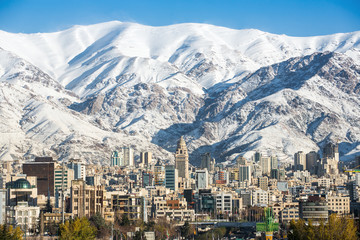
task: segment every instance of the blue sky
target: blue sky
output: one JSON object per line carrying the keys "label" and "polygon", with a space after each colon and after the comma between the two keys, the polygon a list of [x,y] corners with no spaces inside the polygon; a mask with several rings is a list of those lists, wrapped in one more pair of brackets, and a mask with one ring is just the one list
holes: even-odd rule
{"label": "blue sky", "polygon": [[74,25],[85,25],[114,20],[135,22],[147,25],[160,26],[188,22],[206,23],[238,29],[254,28],[273,33],[295,36],[303,36],[322,35],[343,32],[360,31],[360,0],[302,0],[298,1],[292,0],[237,0],[158,0],[145,0],[141,1],[133,0],[71,0],[0,0],[0,29],[5,31],[26,33],[51,32],[65,29]]}

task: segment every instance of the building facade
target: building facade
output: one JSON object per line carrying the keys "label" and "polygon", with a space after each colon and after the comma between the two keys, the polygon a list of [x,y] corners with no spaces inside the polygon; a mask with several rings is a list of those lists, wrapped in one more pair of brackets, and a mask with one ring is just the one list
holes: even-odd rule
{"label": "building facade", "polygon": [[30,162],[26,163],[23,164],[23,173],[27,175],[28,176],[33,176],[37,177],[37,182],[38,194],[41,195],[41,194],[47,196],[49,191],[51,197],[55,195],[55,161],[50,157],[36,157],[34,162]]}
{"label": "building facade", "polygon": [[189,159],[187,147],[185,142],[182,136],[178,142],[176,151],[175,156],[175,167],[178,171],[178,175],[184,179],[187,180],[189,179]]}

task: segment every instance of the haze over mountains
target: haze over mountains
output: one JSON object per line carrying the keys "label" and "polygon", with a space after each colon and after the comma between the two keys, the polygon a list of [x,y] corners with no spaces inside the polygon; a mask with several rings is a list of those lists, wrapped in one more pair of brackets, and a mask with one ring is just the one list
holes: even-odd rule
{"label": "haze over mountains", "polygon": [[189,161],[197,163],[202,152],[211,152],[219,161],[228,160],[246,152],[248,157],[256,150],[271,154],[277,154],[281,160],[289,160],[296,151],[316,151],[328,140],[339,141],[342,160],[350,159],[360,151],[360,97],[360,32],[346,33],[314,37],[293,37],[272,34],[253,29],[237,30],[203,24],[183,24],[160,27],[154,27],[116,21],[87,26],[75,26],[62,32],[29,34],[17,34],[0,31],[0,158],[6,160],[31,157],[35,155],[53,155],[62,160],[81,158],[94,162],[103,162],[108,160],[112,150],[123,145],[131,145],[138,151],[151,151],[159,158],[172,159],[177,140],[183,134],[192,155]]}

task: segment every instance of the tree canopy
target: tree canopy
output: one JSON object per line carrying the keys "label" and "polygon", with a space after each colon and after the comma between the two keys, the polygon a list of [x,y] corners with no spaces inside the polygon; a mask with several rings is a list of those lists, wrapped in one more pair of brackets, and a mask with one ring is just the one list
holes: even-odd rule
{"label": "tree canopy", "polygon": [[5,225],[0,225],[0,240],[22,240],[23,233],[19,227],[14,228],[14,227],[10,225],[11,226]]}
{"label": "tree canopy", "polygon": [[302,218],[296,222],[293,219],[290,224],[290,231],[288,237],[289,240],[307,239],[310,240],[325,240],[329,239],[336,240],[349,240],[358,239],[356,234],[357,229],[355,225],[354,220],[346,217],[339,217],[335,214],[331,214],[327,222],[321,221],[316,227],[310,220],[307,224]]}
{"label": "tree canopy", "polygon": [[87,218],[84,217],[80,219],[78,218],[72,221],[67,221],[63,224],[60,225],[60,239],[63,240],[92,240],[96,238],[96,227],[92,226]]}

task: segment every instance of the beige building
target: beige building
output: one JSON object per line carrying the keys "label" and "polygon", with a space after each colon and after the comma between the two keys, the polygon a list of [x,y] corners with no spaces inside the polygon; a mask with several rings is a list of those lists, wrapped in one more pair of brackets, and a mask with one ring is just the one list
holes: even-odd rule
{"label": "beige building", "polygon": [[71,210],[73,218],[77,217],[81,218],[82,217],[87,217],[89,218],[99,212],[105,219],[109,219],[112,214],[107,207],[108,207],[108,202],[106,198],[106,193],[105,186],[92,186],[86,185],[85,181],[81,180],[73,180],[71,186]]}
{"label": "beige building", "polygon": [[141,152],[140,155],[140,167],[145,168],[145,167],[149,167],[152,163],[152,152]]}
{"label": "beige building", "polygon": [[262,171],[262,175],[268,175],[268,176],[270,175],[271,167],[271,157],[261,157],[260,162],[261,169]]}
{"label": "beige building", "polygon": [[187,221],[194,221],[195,219],[195,213],[193,209],[187,209],[187,203],[185,199],[183,198],[179,198],[174,195],[170,195],[164,198],[158,198],[154,199],[154,203],[156,207],[156,218],[165,218],[169,221],[178,221],[182,222]]}
{"label": "beige building", "polygon": [[185,142],[182,136],[178,142],[176,151],[175,156],[175,167],[178,171],[178,176],[183,178],[186,180],[190,179],[189,178],[189,160],[187,147]]}
{"label": "beige building", "polygon": [[350,214],[350,197],[348,196],[328,196],[327,198],[328,210],[332,212],[342,216]]}
{"label": "beige building", "polygon": [[300,151],[294,154],[294,168],[295,172],[296,170],[300,170],[301,171],[306,170],[306,154],[302,151]]}
{"label": "beige building", "polygon": [[280,212],[280,216],[279,220],[283,223],[288,223],[292,220],[298,220],[299,218],[299,208],[297,207],[286,207]]}
{"label": "beige building", "polygon": [[143,197],[132,194],[126,194],[126,195],[115,193],[117,194],[111,194],[111,197],[110,206],[115,215],[115,216],[120,217],[124,214],[127,215],[129,220],[131,221],[135,221],[141,219],[143,219],[143,213],[144,199]]}
{"label": "beige building", "polygon": [[268,177],[264,176],[263,177],[259,177],[258,180],[258,187],[263,190],[266,191],[268,190]]}

